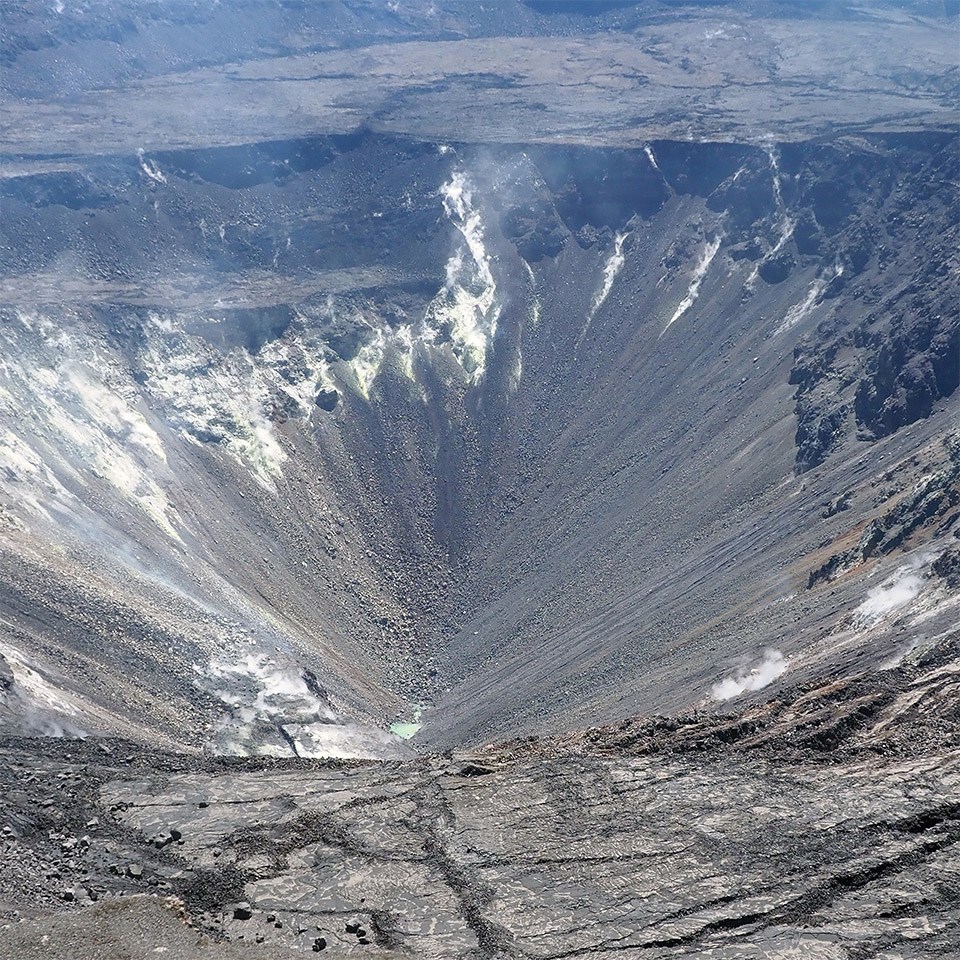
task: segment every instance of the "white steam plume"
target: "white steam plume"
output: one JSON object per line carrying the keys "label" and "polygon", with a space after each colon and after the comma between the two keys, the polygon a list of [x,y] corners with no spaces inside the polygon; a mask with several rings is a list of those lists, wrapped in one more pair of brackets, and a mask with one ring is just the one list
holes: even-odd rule
{"label": "white steam plume", "polygon": [[779,236],[773,247],[754,268],[746,284],[747,290],[752,290],[759,274],[760,266],[765,262],[776,256],[783,248],[793,235],[797,221],[788,214],[782,195],[779,156],[774,146],[768,144],[767,151],[771,174],[774,199],[779,216]]}
{"label": "white steam plume", "polygon": [[446,281],[441,291],[430,305],[424,320],[423,339],[433,343],[443,331],[449,338],[453,354],[472,380],[478,380],[484,373],[487,350],[495,335],[500,312],[496,283],[492,271],[492,258],[485,245],[483,219],[475,201],[472,183],[464,172],[456,171],[440,190],[445,212],[462,237],[462,244],[446,265]]}
{"label": "white steam plume", "polygon": [[214,733],[210,747],[218,753],[243,756],[277,756],[363,758],[395,758],[404,754],[398,739],[385,731],[359,725],[338,717],[313,676],[292,665],[285,666],[265,654],[252,652],[233,660],[214,658],[205,670],[198,668],[197,686],[218,697],[226,707],[225,712]]}
{"label": "white steam plume", "polygon": [[760,663],[749,669],[742,669],[733,676],[724,679],[714,684],[711,690],[712,698],[719,701],[729,700],[746,692],[759,690],[767,686],[782,675],[787,668],[787,662],[782,652],[768,648]]}
{"label": "white steam plume", "polygon": [[879,585],[868,592],[867,597],[855,610],[854,618],[862,624],[871,624],[911,602],[922,591],[923,579],[917,566],[903,566]]}
{"label": "white steam plume", "polygon": [[689,309],[698,298],[701,284],[710,266],[720,247],[722,237],[718,236],[706,244],[695,267],[687,293],[664,328],[664,332]]}
{"label": "white steam plume", "polygon": [[613,250],[604,265],[602,283],[594,295],[587,317],[586,322],[577,339],[575,346],[579,346],[587,332],[596,314],[609,296],[616,278],[624,265],[625,259],[623,252],[623,245],[629,234],[628,232],[618,232],[615,237]]}

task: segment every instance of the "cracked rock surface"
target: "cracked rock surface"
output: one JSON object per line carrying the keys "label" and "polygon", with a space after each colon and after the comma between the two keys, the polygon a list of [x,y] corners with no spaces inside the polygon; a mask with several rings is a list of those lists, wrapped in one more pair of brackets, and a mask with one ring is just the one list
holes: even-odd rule
{"label": "cracked rock surface", "polygon": [[[549,740],[529,739],[406,762],[230,761],[120,753],[122,744],[47,744],[36,760],[25,741],[3,744],[12,829],[5,829],[3,942],[30,947],[45,925],[99,923],[103,957],[121,956],[118,937],[176,922],[186,951],[272,950],[266,956],[329,951],[336,956],[499,957],[561,958],[598,956],[783,958],[946,957],[960,947],[960,854],[958,674],[955,641],[889,670],[802,689],[729,717],[641,718]],[[90,903],[83,884],[102,902],[59,917],[19,922],[10,889],[11,871],[31,856],[58,867],[60,884],[76,885],[76,905]],[[47,837],[71,836],[81,821],[93,824],[76,857],[49,847]],[[102,911],[130,911],[138,920],[113,933]],[[135,895],[143,891],[168,897],[160,919]],[[75,788],[52,796],[45,792],[52,780]],[[30,767],[35,785],[24,785],[22,771]]]}

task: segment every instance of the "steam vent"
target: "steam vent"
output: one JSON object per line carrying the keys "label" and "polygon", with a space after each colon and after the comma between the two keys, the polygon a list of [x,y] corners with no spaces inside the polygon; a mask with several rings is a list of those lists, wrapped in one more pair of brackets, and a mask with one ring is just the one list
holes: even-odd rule
{"label": "steam vent", "polygon": [[445,960],[943,960],[960,957],[960,10],[958,0],[0,0],[0,960],[290,960],[311,956]]}

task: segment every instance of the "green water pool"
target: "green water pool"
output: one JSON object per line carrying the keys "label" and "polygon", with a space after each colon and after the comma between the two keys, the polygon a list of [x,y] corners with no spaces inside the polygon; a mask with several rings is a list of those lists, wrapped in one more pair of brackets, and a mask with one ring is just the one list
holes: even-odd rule
{"label": "green water pool", "polygon": [[423,708],[420,704],[413,709],[411,720],[398,720],[392,723],[389,728],[391,733],[403,739],[411,739],[421,728],[421,719]]}

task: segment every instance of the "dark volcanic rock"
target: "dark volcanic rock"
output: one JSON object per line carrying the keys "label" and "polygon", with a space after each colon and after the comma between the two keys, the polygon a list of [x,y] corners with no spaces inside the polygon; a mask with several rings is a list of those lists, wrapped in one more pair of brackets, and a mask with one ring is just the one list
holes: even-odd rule
{"label": "dark volcanic rock", "polygon": [[[822,582],[829,581],[872,558],[887,555],[923,535],[936,537],[953,528],[960,517],[960,438],[952,434],[941,446],[939,469],[929,469],[913,489],[897,491],[881,514],[864,525],[857,543],[846,550],[833,554],[820,566],[809,573],[807,587],[811,588]],[[949,577],[951,569],[948,549],[931,567],[938,575]],[[848,510],[850,493],[845,495]],[[843,511],[833,510],[831,516]],[[935,566],[942,561],[941,569]]]}
{"label": "dark volcanic rock", "polygon": [[233,918],[237,920],[250,920],[253,914],[250,904],[246,902],[242,902],[234,905],[232,912]]}
{"label": "dark volcanic rock", "polygon": [[875,350],[870,360],[866,377],[859,382],[854,402],[857,421],[871,436],[885,436],[914,421],[929,416],[938,400],[952,395],[960,384],[960,326],[955,314],[931,314],[932,309],[925,294],[907,314],[895,314],[893,333],[870,333],[863,340],[865,348]]}
{"label": "dark volcanic rock", "polygon": [[759,268],[759,276],[768,284],[780,284],[789,277],[791,271],[796,264],[790,253],[781,253],[774,257],[766,259],[762,262]]}
{"label": "dark volcanic rock", "polygon": [[12,669],[6,659],[0,655],[0,694],[6,693],[12,690],[15,682],[15,677]]}
{"label": "dark volcanic rock", "polygon": [[880,438],[931,414],[938,403],[954,394],[960,382],[960,318],[952,305],[956,292],[949,265],[956,260],[958,225],[952,209],[931,196],[922,217],[901,214],[906,197],[924,193],[929,179],[957,179],[957,156],[944,139],[919,141],[909,176],[891,184],[892,171],[883,169],[874,158],[861,169],[846,170],[844,177],[858,176],[862,192],[868,176],[883,204],[868,218],[860,207],[861,220],[843,233],[837,220],[838,256],[846,268],[824,289],[823,296],[838,296],[837,279],[867,270],[872,248],[920,241],[925,249],[899,282],[882,295],[877,288],[857,294],[861,319],[852,324],[822,324],[796,348],[791,383],[797,384],[797,466],[801,471],[821,463],[837,446],[853,425],[848,418],[851,411],[860,437]]}
{"label": "dark volcanic rock", "polygon": [[945,551],[936,558],[932,565],[933,572],[944,580],[951,589],[960,589],[960,548],[955,547]]}
{"label": "dark volcanic rock", "polygon": [[332,412],[337,406],[340,399],[340,395],[336,390],[330,389],[321,389],[317,394],[315,400],[317,406],[328,412]]}

